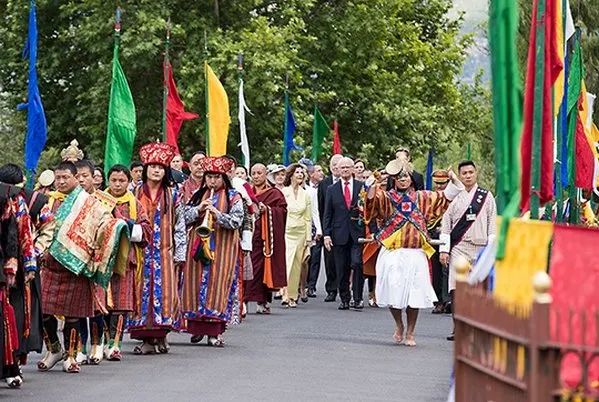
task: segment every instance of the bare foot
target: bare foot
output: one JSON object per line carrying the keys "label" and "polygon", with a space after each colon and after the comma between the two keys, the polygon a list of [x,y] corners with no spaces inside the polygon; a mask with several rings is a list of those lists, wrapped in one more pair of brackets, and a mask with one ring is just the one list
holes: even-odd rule
{"label": "bare foot", "polygon": [[416,346],[416,344],[415,339],[413,334],[407,334],[406,337],[405,345],[408,346],[412,347]]}
{"label": "bare foot", "polygon": [[401,328],[396,328],[396,330],[393,336],[393,339],[396,344],[402,344],[403,340],[403,334],[404,330],[402,326]]}

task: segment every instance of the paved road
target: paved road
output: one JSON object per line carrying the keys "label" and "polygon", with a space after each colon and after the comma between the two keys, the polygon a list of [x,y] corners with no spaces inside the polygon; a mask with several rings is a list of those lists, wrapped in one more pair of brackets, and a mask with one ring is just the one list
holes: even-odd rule
{"label": "paved road", "polygon": [[418,347],[395,346],[391,341],[393,326],[389,311],[367,307],[364,311],[338,311],[336,303],[324,303],[320,297],[294,310],[284,310],[276,305],[271,316],[249,315],[242,325],[230,328],[225,335],[226,347],[222,349],[190,344],[187,334],[170,334],[171,354],[155,356],[135,356],[130,353],[135,343],[127,339],[124,345],[125,355],[122,362],[104,362],[99,366],[84,366],[78,375],[63,374],[58,366],[48,373],[38,373],[34,367],[39,355],[30,354],[30,364],[24,368],[26,382],[21,390],[0,389],[0,399],[20,400],[33,399],[51,401],[163,401],[167,400],[238,401],[444,401],[447,395],[451,363],[452,345],[444,339],[451,327],[450,316],[432,316],[429,311],[422,311],[417,330]]}

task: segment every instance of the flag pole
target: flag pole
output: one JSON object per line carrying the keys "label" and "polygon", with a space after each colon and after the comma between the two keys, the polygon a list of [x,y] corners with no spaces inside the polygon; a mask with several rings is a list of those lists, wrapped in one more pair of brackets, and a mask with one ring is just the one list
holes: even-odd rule
{"label": "flag pole", "polygon": [[164,57],[163,74],[163,99],[162,122],[162,138],[163,142],[167,141],[166,135],[167,121],[167,110],[168,88],[168,81],[170,64],[169,63],[170,40],[171,26],[171,18],[169,15],[167,23],[167,32],[166,37]]}
{"label": "flag pole", "polygon": [[566,37],[567,11],[567,1],[563,0],[561,5],[562,7],[562,35],[564,39],[564,88],[563,97],[558,115],[557,126],[557,150],[558,160],[556,166],[556,181],[557,200],[555,221],[559,223],[563,222],[563,212],[564,199],[563,195],[564,191],[564,187],[568,183],[563,181],[562,166],[568,163],[567,154],[563,152],[564,143],[564,135],[567,136],[568,92],[569,62],[568,51],[569,51],[568,40]]}
{"label": "flag pole", "polygon": [[289,73],[286,73],[285,79],[284,90],[284,102],[285,106],[284,113],[284,130],[283,153],[283,164],[287,165],[286,164],[286,157],[287,149],[286,138],[288,127],[288,117],[289,97],[288,93],[289,81]]}
{"label": "flag pole", "polygon": [[[243,82],[243,54],[239,52],[238,59],[238,86],[240,89]],[[248,161],[245,160],[246,156],[243,151],[243,147],[242,149],[242,163],[245,167]],[[239,105],[239,108],[245,107],[245,105]],[[243,141],[241,138],[239,139]]]}
{"label": "flag pole", "polygon": [[533,124],[532,151],[532,156],[531,165],[532,171],[530,207],[531,219],[539,219],[539,214],[541,182],[540,174],[541,168],[541,146],[543,131],[543,103],[544,81],[544,64],[545,44],[544,35],[546,23],[545,14],[545,0],[538,0],[537,8],[536,43],[536,63],[534,95],[535,101],[534,105]]}
{"label": "flag pole", "polygon": [[206,151],[207,155],[210,155],[210,138],[209,134],[210,130],[209,125],[209,93],[207,61],[208,61],[207,35],[206,30],[204,30],[204,58],[205,80],[205,99],[206,117],[205,124],[206,146]]}

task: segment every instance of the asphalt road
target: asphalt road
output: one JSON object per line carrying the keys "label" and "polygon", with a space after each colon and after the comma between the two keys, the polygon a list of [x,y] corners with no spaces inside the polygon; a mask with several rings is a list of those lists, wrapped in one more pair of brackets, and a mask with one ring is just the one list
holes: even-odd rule
{"label": "asphalt road", "polygon": [[58,365],[49,373],[38,373],[35,366],[40,355],[32,354],[28,365],[24,367],[25,383],[20,390],[0,389],[0,400],[93,401],[226,401],[443,401],[447,398],[452,361],[452,344],[444,340],[451,327],[450,316],[432,316],[429,311],[422,311],[417,328],[417,347],[397,346],[392,341],[394,326],[388,310],[367,308],[362,311],[337,311],[337,303],[324,303],[321,291],[318,297],[292,310],[284,310],[276,303],[270,316],[254,315],[255,305],[251,306],[247,319],[240,326],[230,327],[225,334],[226,347],[221,349],[198,345],[190,345],[188,334],[170,334],[171,351],[169,355],[135,356],[131,352],[135,343],[126,338],[123,349],[125,355],[121,362],[103,362],[98,366],[84,366],[79,374],[64,374]]}

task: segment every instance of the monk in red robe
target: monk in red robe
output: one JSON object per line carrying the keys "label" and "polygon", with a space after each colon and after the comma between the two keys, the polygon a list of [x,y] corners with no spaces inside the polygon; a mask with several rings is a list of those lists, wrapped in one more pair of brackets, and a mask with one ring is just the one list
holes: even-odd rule
{"label": "monk in red robe", "polygon": [[262,164],[255,164],[251,170],[253,185],[253,190],[259,203],[260,218],[256,222],[253,237],[253,250],[251,256],[253,268],[253,280],[245,281],[244,302],[257,302],[257,314],[270,314],[270,309],[269,305],[272,301],[272,292],[287,286],[285,250],[285,226],[287,210],[287,204],[285,198],[280,190],[270,186],[267,180],[267,168]]}
{"label": "monk in red robe", "polygon": [[205,154],[201,151],[197,151],[191,158],[189,165],[190,171],[190,175],[181,186],[181,190],[184,204],[187,204],[191,199],[193,195],[200,187],[202,182],[203,176],[203,172],[201,162],[200,164],[201,159],[205,158]]}

